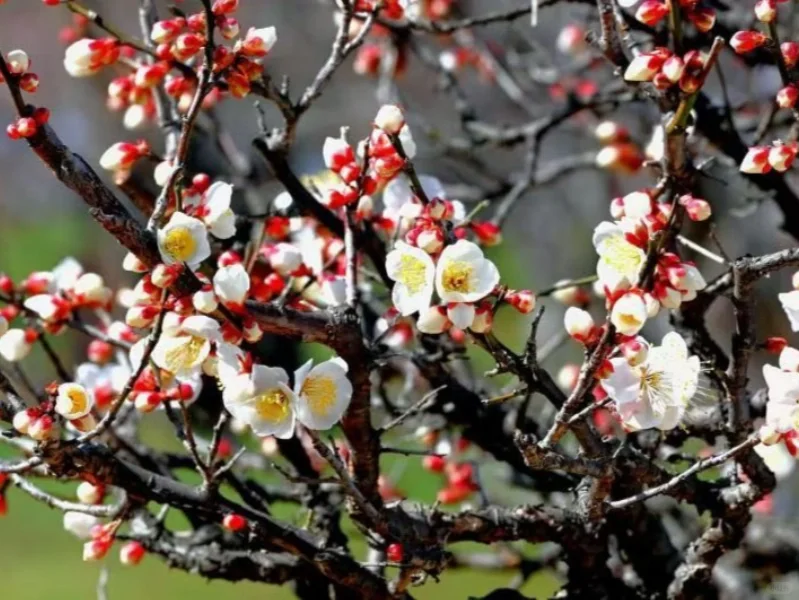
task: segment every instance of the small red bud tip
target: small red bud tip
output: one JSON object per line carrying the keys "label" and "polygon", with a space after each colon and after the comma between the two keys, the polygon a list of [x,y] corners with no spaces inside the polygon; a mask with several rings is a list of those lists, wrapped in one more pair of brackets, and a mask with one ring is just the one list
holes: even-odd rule
{"label": "small red bud tip", "polygon": [[33,114],[33,118],[39,126],[45,125],[49,121],[50,117],[50,110],[44,107],[39,107],[34,110]]}
{"label": "small red bud tip", "polygon": [[5,495],[0,495],[0,517],[2,517],[6,515],[8,511],[8,506],[7,501]]}
{"label": "small red bud tip", "polygon": [[767,352],[774,354],[780,354],[782,351],[788,344],[787,340],[785,338],[776,336],[767,338],[764,344],[764,347]]}
{"label": "small red bud tip", "polygon": [[145,548],[138,542],[132,541],[125,544],[120,550],[120,562],[125,565],[130,566],[135,566],[139,564],[145,555]]}
{"label": "small red bud tip", "polygon": [[230,531],[235,532],[239,532],[246,528],[248,524],[246,519],[242,516],[237,514],[229,514],[224,517],[222,525]]}
{"label": "small red bud tip", "polygon": [[211,179],[209,175],[204,173],[199,173],[192,178],[192,185],[197,192],[201,193],[205,192],[209,188],[211,183]]}
{"label": "small red bud tip", "polygon": [[402,561],[404,556],[404,550],[402,545],[398,543],[391,543],[386,549],[386,556],[390,562],[398,563]]}
{"label": "small red bud tip", "polygon": [[47,6],[57,6],[60,2],[62,0],[42,0],[43,4]]}
{"label": "small red bud tip", "polygon": [[435,455],[431,456],[425,456],[422,462],[423,468],[431,472],[440,473],[444,470],[446,463],[445,459],[440,456]]}

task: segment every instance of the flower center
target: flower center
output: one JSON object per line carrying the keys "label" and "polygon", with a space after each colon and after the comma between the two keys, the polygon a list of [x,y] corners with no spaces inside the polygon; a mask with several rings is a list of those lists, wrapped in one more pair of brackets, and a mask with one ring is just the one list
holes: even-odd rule
{"label": "flower center", "polygon": [[174,227],[167,232],[163,243],[164,249],[171,257],[180,262],[186,262],[196,251],[197,244],[188,227]]}
{"label": "flower center", "polygon": [[334,405],[336,396],[336,386],[332,378],[319,376],[320,377],[310,377],[306,379],[302,386],[300,395],[306,398],[312,412],[324,416],[328,414]]}
{"label": "flower center", "polygon": [[402,254],[400,262],[397,280],[401,282],[412,294],[417,294],[423,289],[426,283],[426,274],[425,263],[420,259],[414,256],[407,254]]}
{"label": "flower center", "polygon": [[471,264],[463,261],[451,261],[444,267],[442,279],[443,286],[446,291],[462,293],[469,292],[471,287],[470,283],[474,268]]}
{"label": "flower center", "polygon": [[619,319],[620,323],[627,327],[638,327],[642,322],[633,315],[629,314],[620,314]]}
{"label": "flower center", "polygon": [[625,274],[637,274],[640,268],[643,259],[641,251],[635,246],[626,241],[623,236],[615,236],[605,240],[602,250],[602,260],[617,272]]}
{"label": "flower center", "polygon": [[177,344],[165,353],[165,361],[169,371],[174,373],[191,368],[195,366],[207,340],[197,336],[185,336],[183,343]]}
{"label": "flower center", "polygon": [[289,400],[286,394],[278,388],[274,388],[255,398],[255,408],[259,417],[271,423],[277,423],[283,421],[289,413]]}
{"label": "flower center", "polygon": [[72,403],[71,412],[77,413],[86,411],[88,403],[87,395],[83,391],[76,389],[72,389],[66,393],[67,396]]}

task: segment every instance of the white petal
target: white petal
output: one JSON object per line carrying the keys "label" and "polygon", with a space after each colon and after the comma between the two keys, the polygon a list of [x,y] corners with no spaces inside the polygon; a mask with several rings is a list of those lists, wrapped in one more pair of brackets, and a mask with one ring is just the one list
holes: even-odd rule
{"label": "white petal", "polygon": [[219,324],[215,319],[202,315],[192,315],[181,322],[181,330],[211,341],[217,341],[221,337]]}
{"label": "white petal", "polygon": [[799,331],[799,290],[795,290],[787,293],[782,293],[778,294],[778,298],[790,322],[791,327],[794,332]]}
{"label": "white petal", "polygon": [[464,330],[470,327],[475,317],[475,308],[473,304],[461,303],[457,303],[448,308],[447,315],[450,321],[458,328]]}
{"label": "white petal", "polygon": [[239,304],[243,302],[250,288],[250,278],[245,268],[241,263],[220,268],[214,276],[213,280],[214,290],[217,295],[222,301]]}
{"label": "white petal", "polygon": [[341,417],[349,405],[352,395],[352,385],[340,363],[335,360],[329,360],[311,369],[299,385],[297,395],[297,417],[300,422],[311,429],[324,430],[331,428]]}

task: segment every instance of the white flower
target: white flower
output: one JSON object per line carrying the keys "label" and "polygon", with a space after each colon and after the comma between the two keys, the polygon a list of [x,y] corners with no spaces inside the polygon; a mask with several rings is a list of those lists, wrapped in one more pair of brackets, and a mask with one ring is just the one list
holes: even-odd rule
{"label": "white flower", "polygon": [[89,302],[104,303],[108,301],[112,294],[111,290],[105,286],[104,280],[100,275],[93,273],[84,273],[78,278],[73,287],[73,292],[81,297],[82,301]]}
{"label": "white flower", "polygon": [[407,124],[399,131],[399,139],[405,153],[408,158],[414,158],[418,149],[410,129]]}
{"label": "white flower", "polygon": [[219,268],[215,274],[213,280],[214,292],[221,301],[226,303],[239,305],[243,303],[250,288],[250,277],[242,263],[237,263],[232,265]]}
{"label": "white flower", "polygon": [[786,371],[799,371],[799,350],[790,346],[786,346],[781,352],[779,358],[779,368]]}
{"label": "white flower", "polygon": [[292,244],[286,243],[279,243],[274,247],[269,255],[270,264],[280,275],[287,276],[299,269],[303,262],[303,255],[300,249]]}
{"label": "white flower", "polygon": [[65,383],[58,386],[55,408],[56,412],[68,420],[72,420],[79,419],[89,414],[94,404],[94,397],[82,385],[75,383]]}
{"label": "white flower", "polygon": [[611,313],[611,322],[620,333],[631,336],[636,334],[641,330],[647,319],[647,306],[640,294],[632,293],[626,293],[614,303]]}
{"label": "white flower", "polygon": [[194,269],[198,267],[200,263],[210,256],[211,251],[206,228],[203,222],[180,212],[175,212],[165,226],[159,230],[157,236],[159,249],[163,262],[167,264],[186,263],[190,268]]}
{"label": "white flower", "polygon": [[490,294],[499,282],[499,273],[494,263],[484,257],[482,249],[472,242],[465,240],[459,240],[454,244],[446,247],[439,258],[436,270],[436,289],[441,300],[446,303],[457,302],[475,302]]}
{"label": "white flower", "polygon": [[775,475],[779,482],[789,477],[796,467],[796,460],[782,443],[776,443],[768,445],[762,443],[756,445],[753,449],[763,460],[766,465]]}
{"label": "white flower", "polygon": [[208,317],[200,315],[187,317],[181,324],[178,331],[170,334],[162,334],[152,353],[152,360],[159,367],[177,376],[189,376],[198,372],[211,351],[211,344],[221,339],[218,322]]}
{"label": "white flower", "polygon": [[332,359],[312,367],[313,360],[308,361],[295,372],[295,382],[294,387],[297,400],[296,409],[297,419],[308,428],[318,430],[325,430],[330,428],[339,421],[349,405],[353,390],[352,385],[347,376],[347,365],[342,359]]}
{"label": "white flower", "polygon": [[771,365],[764,365],[763,374],[768,390],[768,401],[766,405],[766,424],[772,427],[780,433],[784,433],[796,428],[799,423],[799,373],[783,371]]}
{"label": "white flower", "polygon": [[686,343],[679,334],[672,332],[664,336],[661,345],[650,347],[645,363],[632,367],[624,357],[611,358],[613,372],[601,382],[602,387],[614,401],[625,426],[633,430],[656,428],[666,430],[676,427],[682,418],[687,404],[697,390],[700,362],[697,356],[689,356]]}
{"label": "white flower", "polygon": [[799,290],[778,294],[778,298],[790,322],[791,327],[793,331],[799,331]]}
{"label": "white flower", "polygon": [[91,539],[92,535],[92,530],[101,523],[100,519],[94,516],[79,512],[74,512],[70,511],[64,513],[63,520],[63,526],[65,530],[71,533],[80,539]]}
{"label": "white flower", "polygon": [[334,276],[332,277],[326,277],[321,284],[321,288],[323,299],[329,306],[339,306],[345,304],[346,300],[346,278],[341,276]]}
{"label": "white flower", "polygon": [[72,290],[80,277],[85,272],[82,266],[75,258],[68,257],[59,262],[50,274],[50,282],[47,290],[51,293],[62,291]]}
{"label": "white flower", "polygon": [[404,316],[423,311],[429,306],[433,292],[436,267],[430,255],[418,248],[409,245],[399,240],[393,250],[386,256],[386,269],[389,277],[396,282],[392,290],[392,300],[395,307]]}
{"label": "white flower", "polygon": [[403,127],[405,123],[404,115],[401,109],[394,105],[383,105],[379,110],[374,121],[374,125],[389,134],[398,134]]}
{"label": "white flower", "polygon": [[652,213],[652,199],[650,195],[644,192],[637,191],[626,195],[622,199],[624,209],[624,213],[627,218],[638,220],[642,219]]}
{"label": "white flower", "polygon": [[30,353],[32,346],[25,331],[21,329],[9,329],[9,330],[0,337],[0,355],[6,360],[10,362],[17,362],[23,359]]}
{"label": "white flower", "polygon": [[295,407],[297,403],[295,394],[288,386],[288,376],[283,369],[267,367],[263,365],[253,365],[251,373],[238,375],[234,379],[226,381],[223,397],[224,405],[234,418],[249,425],[257,436],[272,435],[280,439],[287,439],[293,436],[295,427]]}
{"label": "white flower", "polygon": [[215,293],[211,290],[201,290],[192,295],[192,304],[196,311],[205,314],[213,313],[218,307],[218,302]]}
{"label": "white flower", "polygon": [[230,184],[219,182],[214,182],[205,194],[202,213],[202,219],[211,234],[220,239],[227,239],[235,235],[235,215],[230,207],[233,188]]}
{"label": "white flower", "polygon": [[[401,217],[408,219],[414,219],[420,215],[423,207],[418,203],[411,202],[414,195],[406,176],[401,174],[390,181],[383,190],[384,216],[393,220],[397,220]],[[418,175],[423,190],[429,199],[436,198],[446,199],[446,192],[440,180],[435,177],[426,175]],[[455,220],[461,220],[466,213],[462,203],[455,201],[453,207],[457,213],[459,209],[464,211],[464,215],[454,215]]]}
{"label": "white flower", "polygon": [[28,309],[34,312],[42,319],[46,321],[56,321],[65,316],[63,309],[64,303],[51,294],[39,294],[28,297],[24,302],[24,306]]}
{"label": "white flower", "polygon": [[613,291],[629,288],[637,282],[639,273],[644,264],[646,255],[642,249],[630,243],[625,237],[624,232],[618,224],[607,222],[601,222],[596,228],[593,235],[593,243],[600,257],[597,266],[597,275],[602,285]]}
{"label": "white flower", "polygon": [[220,341],[217,345],[216,355],[217,359],[216,364],[216,374],[222,386],[226,386],[242,373],[242,368],[247,356],[241,348],[235,345]]}
{"label": "white flower", "polygon": [[106,388],[117,394],[123,390],[131,374],[130,369],[126,366],[115,364],[102,366],[89,362],[85,363],[81,363],[76,369],[75,376],[75,382],[88,389],[93,391],[99,388]]}

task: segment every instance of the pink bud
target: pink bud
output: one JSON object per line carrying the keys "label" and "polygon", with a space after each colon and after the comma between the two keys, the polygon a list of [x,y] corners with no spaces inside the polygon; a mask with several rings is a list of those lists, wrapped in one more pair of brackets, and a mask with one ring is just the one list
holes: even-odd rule
{"label": "pink bud", "polygon": [[88,562],[91,561],[98,561],[103,559],[111,547],[111,541],[104,539],[97,539],[86,542],[83,547],[83,560]]}
{"label": "pink bud", "polygon": [[669,10],[668,6],[663,2],[659,0],[644,0],[635,13],[635,18],[639,21],[651,27],[653,27],[663,19],[668,14]]}
{"label": "pink bud", "polygon": [[782,108],[793,108],[799,97],[799,89],[793,85],[784,86],[777,94],[776,99],[777,104]]}
{"label": "pink bud", "polygon": [[505,297],[505,301],[522,314],[528,314],[533,311],[536,305],[536,295],[530,290],[518,290],[520,291],[509,290]]}
{"label": "pink bud", "polygon": [[769,162],[770,147],[754,146],[756,147],[750,147],[739,168],[741,172],[752,174],[763,174],[769,172],[772,168]]}
{"label": "pink bud", "polygon": [[398,134],[405,123],[403,112],[400,108],[394,105],[383,105],[379,110],[374,121],[374,125],[378,128],[390,134]]}
{"label": "pink bud", "polygon": [[707,220],[711,216],[712,212],[711,208],[708,202],[704,200],[696,198],[692,198],[683,205],[689,218],[694,221],[699,222]]}
{"label": "pink bud", "polygon": [[759,21],[766,23],[772,22],[776,17],[776,0],[758,0],[755,5],[754,11],[757,18]]}
{"label": "pink bud", "polygon": [[237,50],[244,55],[257,58],[266,56],[277,41],[276,29],[273,26],[259,29],[250,28],[247,33],[244,40],[237,45]]}
{"label": "pink bud", "polygon": [[582,309],[574,307],[569,307],[564,316],[564,325],[567,332],[572,338],[582,343],[586,343],[594,337],[595,331],[595,323],[589,312]]}
{"label": "pink bud", "polygon": [[763,45],[769,39],[765,35],[756,31],[739,31],[734,34],[730,40],[730,45],[736,53],[742,54],[750,52]]}
{"label": "pink bud", "polygon": [[557,39],[556,44],[557,49],[562,53],[566,54],[575,55],[579,54],[587,48],[587,44],[585,38],[585,30],[581,27],[575,24],[568,24],[560,32]]}
{"label": "pink bud", "polygon": [[328,137],[325,141],[323,147],[323,154],[325,165],[334,172],[337,172],[345,166],[355,162],[355,154],[352,148],[344,139]]}
{"label": "pink bud", "polygon": [[53,418],[48,415],[42,415],[29,424],[27,434],[33,439],[37,441],[43,441],[51,438],[55,430],[55,424]]}
{"label": "pink bud", "polygon": [[777,143],[769,150],[768,161],[769,163],[776,171],[783,172],[790,168],[797,154],[797,147],[796,143],[790,144]]}
{"label": "pink bud", "polygon": [[782,56],[788,68],[792,68],[799,60],[799,43],[791,41],[780,43],[780,48]]}
{"label": "pink bud", "polygon": [[446,312],[446,307],[440,306],[431,306],[426,310],[421,312],[417,321],[417,327],[420,332],[431,335],[436,335],[444,332],[449,327],[449,321]]}
{"label": "pink bud", "polygon": [[145,548],[139,542],[131,541],[124,544],[120,550],[120,561],[123,565],[130,566],[135,566],[139,564],[145,555]]}
{"label": "pink bud", "polygon": [[699,8],[686,14],[688,20],[692,22],[698,31],[704,33],[709,31],[714,27],[716,19],[716,14],[714,10],[706,8]]}
{"label": "pink bud", "polygon": [[685,70],[685,64],[682,58],[675,56],[671,56],[664,64],[661,71],[672,83],[678,82],[682,76]]}

